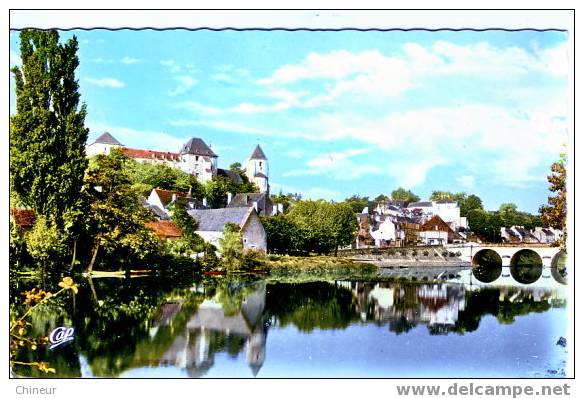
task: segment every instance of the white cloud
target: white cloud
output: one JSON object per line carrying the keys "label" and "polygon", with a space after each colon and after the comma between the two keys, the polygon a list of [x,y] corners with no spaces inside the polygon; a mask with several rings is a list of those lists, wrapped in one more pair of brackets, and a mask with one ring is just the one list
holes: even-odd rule
{"label": "white cloud", "polygon": [[230,75],[226,73],[216,73],[211,75],[211,78],[216,81],[227,83],[234,83],[235,81],[235,79]]}
{"label": "white cloud", "polygon": [[190,76],[187,75],[175,76],[174,79],[180,83],[173,89],[169,93],[170,96],[174,96],[179,95],[185,93],[191,89],[196,83],[197,85],[197,80]]}
{"label": "white cloud", "polygon": [[177,73],[181,71],[181,67],[176,61],[172,59],[167,59],[169,60],[164,60],[160,61],[160,64],[163,66],[167,67],[170,72],[173,73]]}
{"label": "white cloud", "polygon": [[301,194],[303,199],[310,199],[315,200],[319,199],[332,200],[340,200],[342,199],[340,191],[336,190],[318,187],[315,187],[307,189],[303,189],[285,184],[281,184],[277,182],[270,182],[272,192],[277,192],[281,191],[285,194],[290,193],[297,194]]}
{"label": "white cloud", "polygon": [[[176,107],[189,109],[191,111],[196,114],[211,115],[217,115],[223,112],[218,108],[204,105],[200,103],[193,101],[186,101],[176,105]],[[184,125],[189,122],[182,121],[181,123]],[[174,122],[179,123],[178,121]],[[175,125],[181,125],[177,124]]]}
{"label": "white cloud", "polygon": [[126,64],[134,64],[139,63],[142,61],[139,59],[126,56],[120,60],[121,63]]}
{"label": "white cloud", "polygon": [[92,62],[100,64],[110,64],[114,62],[115,61],[111,59],[101,58],[103,57],[93,58]]}
{"label": "white cloud", "polygon": [[125,86],[125,84],[121,81],[117,79],[113,78],[92,78],[88,77],[83,79],[90,84],[100,87],[117,88],[121,88]]}
{"label": "white cloud", "polygon": [[474,187],[475,183],[475,177],[471,175],[463,175],[456,178],[457,183],[461,186],[466,189],[471,189]]}

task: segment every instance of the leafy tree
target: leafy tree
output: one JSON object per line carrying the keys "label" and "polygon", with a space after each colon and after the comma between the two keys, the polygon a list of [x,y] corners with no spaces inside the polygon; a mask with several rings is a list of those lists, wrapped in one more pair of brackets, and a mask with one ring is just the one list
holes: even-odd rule
{"label": "leafy tree", "polygon": [[292,222],[286,214],[279,214],[271,217],[261,217],[261,221],[267,236],[267,248],[269,252],[281,253],[282,254],[298,251],[302,246],[302,239],[298,228],[295,223]]}
{"label": "leafy tree", "polygon": [[296,203],[290,210],[288,214],[290,220],[297,226],[299,233],[299,239],[302,243],[302,248],[307,252],[327,253],[337,249],[339,246],[343,246],[351,243],[357,230],[357,221],[352,208],[346,203],[332,203],[321,200],[315,201],[307,200]]}
{"label": "leafy tree", "polygon": [[544,224],[550,227],[561,230],[565,232],[566,228],[567,207],[566,196],[566,171],[565,164],[567,160],[567,156],[563,153],[558,161],[552,164],[551,169],[551,173],[548,177],[549,189],[554,195],[548,197],[548,204],[541,206],[539,210]]}
{"label": "leafy tree", "polygon": [[63,235],[61,235],[55,225],[48,222],[46,216],[39,215],[36,219],[32,230],[28,232],[26,236],[27,250],[35,261],[42,265],[43,272],[48,264],[54,265],[59,260],[63,260],[63,255],[66,251]]}
{"label": "leafy tree", "polygon": [[[47,223],[56,225],[58,231],[63,228],[65,213],[70,210],[74,211],[80,205],[79,199],[87,163],[85,148],[88,132],[84,125],[86,110],[85,105],[79,106],[80,95],[78,91],[78,83],[75,77],[75,70],[79,64],[77,53],[78,45],[76,37],[71,38],[64,44],[60,44],[58,31],[24,30],[20,34],[20,54],[22,61],[22,67],[12,67],[16,85],[16,114],[10,118],[10,167],[11,187],[23,204],[35,210],[38,215],[44,216]],[[79,224],[80,218],[74,219],[69,220]]]}
{"label": "leafy tree", "polygon": [[436,190],[431,193],[429,200],[431,201],[448,200],[453,200],[453,195],[451,192],[447,191],[440,191]]}
{"label": "leafy tree", "polygon": [[139,203],[136,193],[132,189],[124,168],[126,158],[119,151],[113,150],[108,156],[100,155],[94,157],[87,174],[86,182],[91,204],[87,219],[90,236],[94,236],[94,241],[92,259],[86,271],[91,272],[101,247],[109,255],[116,253],[122,258],[135,259],[143,259],[157,251],[157,239],[145,225],[151,216]]}
{"label": "leafy tree", "polygon": [[242,170],[241,171],[242,164],[239,162],[234,162],[236,163],[232,163],[229,167],[230,170],[236,172],[241,172]]}
{"label": "leafy tree", "polygon": [[134,190],[136,191],[138,195],[147,196],[153,188],[158,188],[185,192],[190,190],[193,197],[197,199],[202,199],[205,194],[203,186],[200,182],[198,182],[195,176],[184,172],[181,170],[164,165],[143,163],[128,158],[125,162],[125,170]]}
{"label": "leafy tree", "polygon": [[374,202],[377,203],[384,201],[389,201],[390,199],[387,195],[381,194],[376,197],[375,196]]}
{"label": "leafy tree", "polygon": [[186,206],[178,200],[171,205],[170,211],[172,219],[182,232],[182,236],[179,241],[179,245],[181,248],[180,252],[189,254],[201,252],[204,248],[204,241],[197,233],[198,225],[197,221],[187,213]]}
{"label": "leafy tree", "polygon": [[483,209],[482,199],[476,195],[472,194],[466,197],[465,197],[463,201],[459,203],[460,209],[460,213],[462,217],[467,217],[470,211],[476,209]]}
{"label": "leafy tree", "polygon": [[361,213],[365,207],[369,207],[369,211],[371,212],[375,202],[369,200],[368,196],[361,197],[357,195],[354,195],[344,200],[344,203],[347,203],[351,208],[354,213]]}
{"label": "leafy tree", "polygon": [[292,206],[297,202],[301,200],[301,196],[302,195],[293,193],[283,194],[281,190],[278,195],[271,195],[271,199],[273,203],[278,204],[282,204],[284,212],[287,212],[290,207],[291,206]]}
{"label": "leafy tree", "polygon": [[246,176],[243,183],[239,184],[228,178],[220,177],[207,181],[204,186],[205,195],[207,198],[208,207],[212,208],[224,208],[227,204],[227,193],[237,194],[238,193],[250,193],[259,191],[258,187],[254,184],[248,181]]}
{"label": "leafy tree", "polygon": [[496,242],[500,241],[500,228],[505,225],[498,212],[490,212],[480,209],[473,209],[468,214],[468,221],[469,227],[473,232],[481,237],[481,238],[491,242]]}
{"label": "leafy tree", "polygon": [[391,192],[391,199],[394,200],[399,200],[404,201],[408,203],[412,202],[416,202],[420,200],[420,197],[414,194],[412,191],[399,187]]}
{"label": "leafy tree", "polygon": [[243,257],[243,245],[239,225],[232,223],[225,223],[223,235],[219,240],[219,248],[222,263],[225,264],[226,268],[230,270],[236,270],[240,268]]}

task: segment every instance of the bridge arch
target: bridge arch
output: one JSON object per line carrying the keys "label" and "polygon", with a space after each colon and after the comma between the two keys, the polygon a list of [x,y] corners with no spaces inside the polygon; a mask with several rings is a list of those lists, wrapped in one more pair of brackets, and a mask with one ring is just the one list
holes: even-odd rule
{"label": "bridge arch", "polygon": [[510,272],[512,277],[518,282],[524,284],[530,284],[535,282],[542,276],[543,270],[543,259],[538,253],[530,249],[522,249],[513,254],[510,261]]}
{"label": "bridge arch", "polygon": [[495,281],[501,276],[503,268],[502,265],[502,258],[497,252],[491,249],[481,249],[473,256],[472,261],[473,266],[472,273],[477,280],[484,283],[490,283]]}
{"label": "bridge arch", "polygon": [[551,261],[551,274],[554,279],[559,283],[566,285],[568,281],[567,278],[568,274],[566,265],[567,257],[567,253],[562,250],[555,254]]}
{"label": "bridge arch", "polygon": [[472,259],[472,265],[489,265],[489,266],[493,265],[502,266],[502,259],[500,255],[495,250],[486,248],[488,249],[482,249],[477,251],[474,255]]}

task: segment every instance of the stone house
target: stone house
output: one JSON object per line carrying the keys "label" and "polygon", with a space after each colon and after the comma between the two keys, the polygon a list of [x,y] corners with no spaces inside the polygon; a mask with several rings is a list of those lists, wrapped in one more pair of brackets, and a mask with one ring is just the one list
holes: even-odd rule
{"label": "stone house", "polygon": [[244,249],[258,250],[265,253],[267,249],[267,238],[266,233],[258,215],[253,207],[234,207],[232,208],[210,209],[197,209],[187,210],[188,214],[196,220],[198,224],[198,228],[197,233],[206,241],[218,247],[219,238],[223,237],[224,227],[226,223],[233,223],[239,225],[242,237],[242,241]]}
{"label": "stone house", "polygon": [[86,146],[86,155],[90,157],[100,154],[109,155],[112,148],[121,148],[124,146],[108,132],[106,132],[101,135],[93,142]]}

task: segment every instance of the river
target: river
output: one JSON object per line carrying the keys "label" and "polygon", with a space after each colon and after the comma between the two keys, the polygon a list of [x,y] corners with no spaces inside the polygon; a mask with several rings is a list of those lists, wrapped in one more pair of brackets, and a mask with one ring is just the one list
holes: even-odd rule
{"label": "river", "polygon": [[[20,350],[19,360],[47,360],[57,373],[44,374],[23,366],[14,368],[17,375],[40,377],[127,377],[131,378],[236,377],[397,377],[565,377],[569,345],[557,344],[567,337],[567,287],[564,278],[530,270],[488,269],[459,268],[443,273],[441,282],[431,282],[419,277],[407,278],[384,275],[368,280],[324,280],[299,283],[283,282],[264,277],[193,276],[178,278],[96,278],[80,281],[78,295],[68,294],[51,301],[32,315],[32,334],[42,336],[59,326],[70,326],[75,328],[74,341],[54,349]],[[13,292],[22,291],[30,282],[22,280],[12,284]]]}

